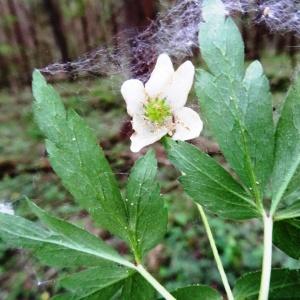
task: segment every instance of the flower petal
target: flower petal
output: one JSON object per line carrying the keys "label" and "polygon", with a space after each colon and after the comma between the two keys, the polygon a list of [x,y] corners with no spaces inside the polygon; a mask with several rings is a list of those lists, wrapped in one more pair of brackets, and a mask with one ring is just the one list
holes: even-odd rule
{"label": "flower petal", "polygon": [[142,82],[138,80],[134,79],[131,79],[124,82],[121,88],[121,92],[127,106],[127,111],[130,116],[133,116],[133,114],[142,112],[143,104],[146,101],[147,97],[146,95],[144,86]]}
{"label": "flower petal", "polygon": [[155,142],[159,140],[165,135],[166,135],[169,131],[167,127],[159,127],[161,128],[156,127],[152,124],[143,118],[135,115],[133,118],[132,125],[135,132],[131,137],[131,148],[130,148],[132,152],[139,152],[142,148]]}
{"label": "flower petal", "polygon": [[195,138],[199,136],[203,128],[203,123],[198,113],[191,109],[187,107],[184,107],[174,111],[175,125],[175,132],[172,137],[172,139],[177,140],[189,140]]}
{"label": "flower petal", "polygon": [[166,97],[168,102],[173,109],[181,108],[185,105],[190,91],[193,84],[195,70],[194,65],[189,61],[187,61],[178,68],[174,74],[172,82],[168,88],[166,92]]}
{"label": "flower petal", "polygon": [[166,89],[170,82],[174,73],[174,70],[172,62],[170,58],[167,54],[162,54],[158,57],[156,65],[148,81],[145,85],[145,88],[147,93],[150,98],[156,98],[163,94],[165,89]]}

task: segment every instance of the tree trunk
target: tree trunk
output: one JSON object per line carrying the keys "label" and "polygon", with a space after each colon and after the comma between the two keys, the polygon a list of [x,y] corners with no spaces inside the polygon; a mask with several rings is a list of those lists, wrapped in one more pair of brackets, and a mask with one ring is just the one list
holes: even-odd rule
{"label": "tree trunk", "polygon": [[[143,38],[148,39],[147,35],[146,35],[138,40],[136,38],[136,34],[150,24],[151,20],[155,18],[157,11],[156,3],[152,0],[143,0],[139,1],[133,0],[124,0],[125,13],[126,19],[126,23],[125,28],[129,28],[133,30],[127,32],[127,36],[125,37],[129,42],[129,46],[131,50],[130,71],[134,77],[141,78],[142,80],[146,80],[146,78],[153,66],[151,61],[149,63],[149,57],[153,57],[153,51],[157,50],[149,48],[141,50],[138,46],[139,43],[143,43]],[[153,28],[154,32],[157,29]],[[149,34],[152,34],[151,29]]]}
{"label": "tree trunk", "polygon": [[297,50],[297,40],[294,32],[293,31],[290,35],[289,44],[289,50],[288,48],[289,55],[291,59],[291,63],[293,68],[295,68],[297,64],[297,56],[296,58]]}
{"label": "tree trunk", "polygon": [[63,19],[59,6],[57,1],[53,0],[44,0],[44,5],[45,9],[48,14],[54,37],[56,41],[57,45],[60,50],[62,61],[65,62],[70,61],[69,52],[67,41],[65,34]]}
{"label": "tree trunk", "polygon": [[[22,78],[22,73],[26,72],[22,59],[21,59],[18,42],[15,35],[14,26],[14,21],[10,22],[9,21],[4,23],[4,26],[2,27],[3,33],[3,38],[4,44],[8,45],[9,52],[5,54],[3,58],[6,62],[10,84],[13,92],[17,92],[18,88],[21,86],[20,81],[21,76]],[[10,8],[9,7],[7,1],[0,1],[0,18],[4,20],[11,16]]]}
{"label": "tree trunk", "polygon": [[138,1],[134,0],[124,0],[125,11],[126,15],[126,23],[127,27],[139,29],[143,29],[148,25],[149,25],[150,20],[154,19],[157,12],[155,1],[151,0],[142,0]]}
{"label": "tree trunk", "polygon": [[24,7],[24,3],[17,1],[13,0],[9,0],[8,5],[11,13],[15,18],[14,26],[13,27],[16,39],[19,49],[23,67],[24,72],[22,72],[22,79],[25,83],[29,83],[30,81],[32,69],[31,64],[30,53],[27,52],[33,48],[33,43],[29,31],[28,27],[28,22],[24,13],[25,9]]}

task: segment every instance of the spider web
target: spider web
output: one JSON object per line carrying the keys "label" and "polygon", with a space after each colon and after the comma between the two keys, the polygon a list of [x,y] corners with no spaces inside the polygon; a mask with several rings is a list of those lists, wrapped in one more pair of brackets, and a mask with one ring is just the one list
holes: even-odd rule
{"label": "spider web", "polygon": [[[179,0],[175,5],[165,12],[158,15],[157,19],[153,21],[144,31],[137,33],[124,32],[118,36],[114,37],[113,46],[99,47],[90,52],[83,55],[76,60],[65,63],[54,63],[40,70],[47,75],[55,75],[61,73],[65,73],[77,76],[91,75],[104,76],[111,76],[116,74],[120,74],[126,78],[130,75],[143,81],[146,81],[159,54],[164,52],[169,54],[177,65],[188,57],[192,57],[195,52],[198,48],[198,26],[201,19],[201,14],[202,0]],[[300,5],[299,1],[291,0],[269,0],[265,1],[253,0],[223,0],[229,15],[243,15],[250,16],[252,24],[264,24],[270,32],[282,33],[293,32],[296,36],[300,36]],[[124,41],[121,36],[132,36]]]}

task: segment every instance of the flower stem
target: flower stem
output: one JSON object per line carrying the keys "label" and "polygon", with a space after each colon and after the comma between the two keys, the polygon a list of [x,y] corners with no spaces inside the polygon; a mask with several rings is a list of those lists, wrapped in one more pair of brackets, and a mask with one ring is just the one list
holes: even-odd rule
{"label": "flower stem", "polygon": [[136,269],[159,293],[162,296],[167,300],[175,300],[177,299],[173,297],[158,281],[140,264],[139,263],[136,267]]}
{"label": "flower stem", "polygon": [[234,299],[228,280],[222,264],[222,262],[217,249],[214,238],[212,233],[205,213],[201,205],[197,204],[206,232],[211,246],[215,261],[223,283],[227,296],[228,300],[234,300]]}
{"label": "flower stem", "polygon": [[261,283],[260,287],[259,300],[268,300],[268,297],[270,285],[271,272],[272,264],[272,239],[273,223],[272,216],[268,216],[264,211],[263,217],[264,231],[264,248],[263,259],[262,268]]}

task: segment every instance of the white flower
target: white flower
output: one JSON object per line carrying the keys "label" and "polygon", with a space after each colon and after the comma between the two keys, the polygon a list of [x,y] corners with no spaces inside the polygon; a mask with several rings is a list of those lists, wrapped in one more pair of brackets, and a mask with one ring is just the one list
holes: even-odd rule
{"label": "white flower", "polygon": [[161,54],[158,58],[156,65],[148,81],[145,85],[140,81],[135,79],[131,79],[124,82],[121,88],[121,92],[126,102],[128,114],[132,117],[132,125],[135,132],[131,137],[131,151],[136,152],[140,151],[142,148],[159,140],[164,136],[168,134],[175,140],[188,140],[198,137],[203,128],[203,124],[198,114],[193,110],[185,106],[189,93],[193,83],[195,69],[193,65],[190,61],[185,61],[175,72],[169,56],[166,54]]}

